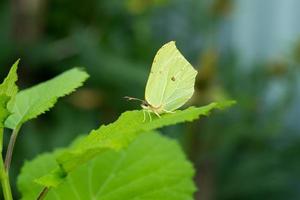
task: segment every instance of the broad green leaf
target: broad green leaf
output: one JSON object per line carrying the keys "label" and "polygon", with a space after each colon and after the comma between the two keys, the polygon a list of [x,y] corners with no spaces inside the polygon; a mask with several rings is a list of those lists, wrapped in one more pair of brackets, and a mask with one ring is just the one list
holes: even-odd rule
{"label": "broad green leaf", "polygon": [[136,136],[142,132],[152,130],[166,126],[184,122],[187,121],[192,121],[198,118],[202,115],[208,115],[212,110],[217,108],[221,109],[225,107],[230,106],[233,102],[224,102],[220,103],[212,103],[206,106],[201,107],[197,108],[195,107],[191,107],[185,110],[179,110],[174,113],[170,114],[166,114],[159,118],[157,117],[150,121],[143,122],[143,111],[128,111],[122,114],[119,119],[115,122],[106,126],[106,125],[101,126],[98,130],[93,131],[83,140],[70,151],[66,152],[59,156],[57,160],[66,172],[68,172],[72,170],[85,161],[96,155],[101,151],[108,149],[113,149],[118,150],[123,148],[127,146]]}
{"label": "broad green leaf", "polygon": [[[177,143],[156,133],[142,134],[125,149],[118,152],[111,150],[97,156],[92,160],[81,166],[68,175],[65,181],[56,188],[51,188],[45,200],[76,199],[110,200],[131,199],[140,199],[144,200],[148,199],[165,200],[191,200],[195,189],[192,179],[194,172],[192,165],[186,160],[185,156]],[[33,180],[41,175],[41,171],[45,173],[55,166],[55,156],[52,154],[45,154],[25,164],[18,179],[18,187],[22,194],[22,200],[31,200],[36,198],[43,187],[35,183]]]}
{"label": "broad green leaf", "polygon": [[[142,132],[149,131],[166,126],[184,122],[187,121],[192,121],[198,118],[202,115],[207,115],[214,109],[222,109],[232,105],[234,101],[225,101],[227,102],[216,103],[212,103],[206,106],[200,107],[199,108],[193,107],[180,111],[179,110],[171,114],[165,114],[160,118],[154,118],[150,121],[143,122],[143,111],[129,111],[122,114],[117,121],[111,124],[102,126],[97,130],[93,130],[90,134],[75,145],[69,150],[62,153],[57,157],[57,161],[63,172],[68,173],[72,171],[77,167],[103,152],[110,149],[119,150],[126,147]],[[47,176],[37,180],[40,184],[53,187],[57,186],[57,181],[57,176],[49,174]]]}
{"label": "broad green leaf", "polygon": [[50,80],[28,89],[19,92],[16,96],[15,100],[9,103],[8,106],[9,111],[12,113],[5,122],[5,126],[9,128],[13,129],[19,126],[23,123],[38,116],[39,115],[44,113],[53,107],[59,97],[62,97],[72,92],[77,88],[81,86],[86,79],[88,78],[88,74],[80,69],[75,68],[68,71]]}
{"label": "broad green leaf", "polygon": [[13,65],[10,70],[7,76],[4,80],[2,84],[0,86],[0,95],[5,95],[9,97],[13,97],[17,94],[18,90],[18,88],[16,84],[16,82],[18,79],[17,70],[19,62],[19,60],[17,60]]}

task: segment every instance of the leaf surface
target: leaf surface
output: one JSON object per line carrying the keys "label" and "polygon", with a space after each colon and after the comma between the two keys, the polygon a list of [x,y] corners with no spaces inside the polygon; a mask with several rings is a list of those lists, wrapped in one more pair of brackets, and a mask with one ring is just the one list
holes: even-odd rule
{"label": "leaf surface", "polygon": [[82,85],[84,81],[88,78],[88,74],[80,69],[75,68],[65,72],[58,76],[50,80],[37,85],[25,90],[19,92],[16,96],[15,100],[9,103],[8,106],[9,111],[12,113],[5,122],[5,126],[9,128],[14,129],[29,120],[35,118],[39,115],[44,113],[54,106],[58,98],[62,97],[69,94]]}
{"label": "leaf surface", "polygon": [[[62,172],[68,174],[79,166],[90,160],[96,156],[110,149],[116,150],[120,150],[128,146],[139,134],[166,126],[184,122],[187,121],[192,121],[199,118],[199,116],[207,115],[214,109],[223,109],[232,105],[235,101],[224,101],[226,102],[212,103],[206,106],[200,107],[193,107],[183,110],[179,110],[171,114],[165,114],[160,118],[154,117],[151,122],[150,120],[143,122],[143,111],[128,111],[122,114],[117,121],[111,124],[101,126],[98,130],[93,130],[90,134],[68,150],[63,152],[56,158]],[[54,174],[50,174],[37,180],[42,185],[53,187],[57,186],[59,183],[57,177],[57,169]]]}
{"label": "leaf surface", "polygon": [[156,117],[151,120],[143,122],[143,111],[128,111],[122,114],[117,121],[111,124],[101,126],[98,130],[94,130],[84,139],[81,142],[74,146],[74,148],[66,152],[59,156],[57,160],[67,173],[71,170],[92,157],[97,154],[101,151],[108,149],[112,149],[117,150],[121,149],[125,147],[140,133],[145,131],[149,131],[166,126],[173,125],[178,123],[182,123],[188,121],[192,121],[196,119],[200,116],[207,115],[214,109],[222,109],[231,105],[234,102],[228,101],[229,102],[216,103],[212,103],[206,106],[201,107],[197,108],[195,107],[191,107],[185,110],[179,110],[175,113],[163,115],[161,118]]}
{"label": "leaf surface", "polygon": [[[154,199],[161,200],[191,200],[192,196],[195,191],[195,187],[192,178],[194,174],[194,170],[191,164],[186,159],[179,145],[174,141],[155,133],[141,135],[125,149],[118,152],[111,150],[97,156],[92,160],[81,166],[69,174],[65,181],[57,187],[51,189],[45,199],[48,200],[73,199],[109,200],[132,199],[137,199],[150,200]],[[55,154],[45,154],[25,164],[18,179],[18,187],[22,194],[22,200],[29,200],[35,199],[43,188],[33,181],[41,175],[41,171],[46,172],[55,166]]]}

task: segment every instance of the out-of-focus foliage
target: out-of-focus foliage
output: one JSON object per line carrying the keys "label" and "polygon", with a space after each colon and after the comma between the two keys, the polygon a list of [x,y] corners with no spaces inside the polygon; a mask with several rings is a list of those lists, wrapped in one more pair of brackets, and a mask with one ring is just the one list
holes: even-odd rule
{"label": "out-of-focus foliage", "polygon": [[[163,133],[180,140],[197,169],[196,181],[199,189],[196,198],[201,200],[228,199],[258,200],[263,199],[299,199],[300,164],[298,159],[300,138],[299,113],[300,86],[299,81],[299,42],[292,42],[288,52],[283,52],[280,57],[258,60],[252,63],[245,63],[240,55],[247,49],[233,49],[233,43],[241,39],[232,33],[235,26],[240,26],[232,22],[232,14],[239,4],[247,2],[246,13],[252,13],[255,24],[262,24],[269,29],[273,23],[267,16],[271,10],[262,10],[264,18],[257,17],[258,10],[250,6],[259,2],[250,0],[243,1],[221,0],[206,1],[190,0],[185,1],[175,0],[146,0],[138,1],[134,0],[86,1],[69,0],[35,1],[24,0],[11,2],[5,1],[0,2],[0,66],[10,66],[12,61],[22,57],[21,78],[19,85],[23,88],[45,80],[73,66],[84,66],[92,76],[86,87],[57,105],[49,115],[25,126],[17,147],[13,166],[21,166],[24,158],[31,158],[39,152],[50,150],[54,147],[68,144],[77,134],[84,133],[102,123],[110,122],[125,110],[136,108],[139,106],[123,101],[122,97],[128,95],[143,98],[144,88],[154,54],[161,45],[171,40],[177,41],[178,48],[199,71],[196,86],[196,93],[190,104],[202,105],[212,101],[229,98],[237,100],[238,104],[228,112],[210,117],[209,119],[192,125],[166,128]],[[273,38],[253,29],[260,38],[253,43],[250,49],[257,49],[252,53],[257,55],[264,49],[274,48],[275,41],[264,43],[263,37]],[[284,26],[275,28],[274,34],[280,34],[290,26]],[[7,74],[8,68],[0,67],[1,79]],[[274,1],[263,1],[272,5],[270,9],[275,7]],[[289,1],[275,1],[284,3],[288,8]],[[285,16],[284,12],[276,12],[280,16]],[[253,27],[246,23],[251,30]],[[296,22],[293,27],[299,26]],[[293,11],[289,11],[290,17]]]}

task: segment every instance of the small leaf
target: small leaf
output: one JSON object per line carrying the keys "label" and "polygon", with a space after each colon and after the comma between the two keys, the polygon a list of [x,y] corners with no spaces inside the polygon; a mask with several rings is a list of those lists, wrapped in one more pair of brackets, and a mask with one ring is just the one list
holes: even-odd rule
{"label": "small leaf", "polygon": [[10,99],[11,98],[5,95],[1,94],[0,97],[0,153],[2,153],[3,147],[3,137],[4,127],[4,123],[6,119],[9,115],[10,114],[7,109],[6,107],[8,102],[9,102]]}
{"label": "small leaf", "polygon": [[2,84],[0,86],[0,95],[3,94],[9,97],[13,97],[17,94],[18,90],[18,88],[16,84],[16,82],[18,79],[17,71],[19,62],[19,60],[17,60],[13,65],[10,70],[7,76],[4,80]]}
{"label": "small leaf", "polygon": [[[184,122],[187,121],[192,121],[198,118],[202,115],[207,115],[214,109],[223,109],[230,106],[236,102],[232,101],[224,101],[226,102],[212,103],[206,106],[200,107],[199,108],[193,107],[180,111],[176,111],[176,113],[168,114],[163,115],[161,118],[155,118],[151,121],[143,122],[143,111],[128,111],[122,114],[117,121],[111,124],[102,126],[97,130],[93,130],[89,135],[78,142],[73,147],[66,151],[65,151],[58,155],[57,160],[62,172],[67,174],[86,162],[98,155],[110,149],[119,150],[128,146],[139,134],[166,126]],[[40,185],[55,187],[52,183],[57,183],[57,178],[56,174],[47,174],[47,176],[37,180]]]}
{"label": "small leaf", "polygon": [[[81,166],[68,175],[65,181],[56,188],[51,188],[45,200],[74,199],[114,200],[125,199],[146,199],[169,200],[191,200],[195,189],[192,179],[194,172],[192,165],[186,159],[179,145],[174,141],[156,133],[146,134],[142,134],[132,143],[127,148],[117,152],[111,150],[99,155],[92,160]],[[22,194],[22,200],[31,200],[36,198],[43,187],[36,184],[33,180],[41,175],[39,170],[46,172],[54,166],[54,154],[45,154],[25,164],[18,179],[18,187]]]}
{"label": "small leaf", "polygon": [[16,96],[15,100],[9,103],[8,107],[10,112],[12,113],[5,122],[5,126],[9,128],[13,129],[19,126],[23,123],[38,116],[39,115],[44,113],[53,107],[59,97],[62,97],[72,92],[77,88],[81,86],[84,81],[88,78],[88,74],[80,69],[75,68],[68,71],[50,80],[28,89],[19,92]]}
{"label": "small leaf", "polygon": [[[10,113],[8,111],[6,107],[8,102],[9,102],[10,99],[11,98],[5,95],[0,95],[0,129],[3,128],[4,128],[4,123],[7,117],[8,117]],[[0,131],[0,135],[2,132],[3,131]]]}
{"label": "small leaf", "polygon": [[8,110],[7,109],[7,105],[10,100],[13,99],[18,91],[18,86],[17,88],[16,81],[18,80],[17,71],[19,60],[17,60],[13,65],[10,70],[7,76],[4,80],[2,84],[0,84],[0,128],[2,128],[4,127],[4,123],[6,119],[9,115],[10,114]]}
{"label": "small leaf", "polygon": [[0,84],[0,151],[2,154],[3,144],[3,133],[5,121],[10,114],[7,107],[8,103],[14,99],[17,92],[18,92],[18,88],[16,84],[17,79],[18,81],[17,71],[19,60],[17,60],[13,65],[10,70],[7,76],[4,80],[2,84]]}
{"label": "small leaf", "polygon": [[57,167],[57,164],[54,157],[55,153],[46,153],[41,155],[40,155],[30,162],[26,161],[18,178],[18,187],[21,192],[23,197],[22,199],[26,199],[30,200],[37,199],[37,197],[39,193],[42,189],[43,187],[37,184],[33,183],[34,179],[48,173],[56,167]]}

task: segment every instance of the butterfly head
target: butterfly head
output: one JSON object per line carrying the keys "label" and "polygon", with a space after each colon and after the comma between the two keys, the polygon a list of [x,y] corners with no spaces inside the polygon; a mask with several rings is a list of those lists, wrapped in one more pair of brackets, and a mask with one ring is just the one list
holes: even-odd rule
{"label": "butterfly head", "polygon": [[151,106],[147,103],[149,102],[143,101],[141,105],[142,108],[146,110],[149,110]]}
{"label": "butterfly head", "polygon": [[165,112],[165,109],[164,111],[163,106],[161,106],[155,107],[151,105],[151,104],[146,101],[144,101],[141,105],[141,107],[145,110],[147,110],[154,113],[159,116],[161,116],[158,114],[161,114]]}
{"label": "butterfly head", "polygon": [[124,98],[128,100],[129,101],[135,100],[136,101],[140,101],[142,103],[141,106],[142,108],[147,110],[148,108],[148,111],[151,107],[151,106],[147,101],[143,100],[133,97],[125,96]]}

